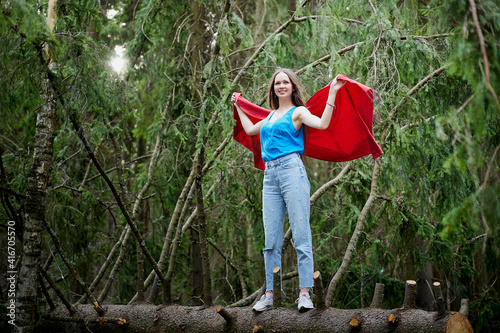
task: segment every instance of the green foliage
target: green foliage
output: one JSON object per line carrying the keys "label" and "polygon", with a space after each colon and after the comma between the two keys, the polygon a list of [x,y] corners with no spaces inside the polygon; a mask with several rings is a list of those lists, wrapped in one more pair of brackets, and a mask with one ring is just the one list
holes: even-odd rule
{"label": "green foliage", "polygon": [[[377,281],[385,284],[384,308],[399,308],[403,302],[404,280],[411,278],[428,262],[433,266],[434,278],[444,283],[453,311],[458,309],[460,298],[470,298],[472,320],[477,333],[497,329],[498,297],[500,196],[499,175],[499,107],[490,90],[500,93],[499,6],[494,0],[475,1],[485,42],[490,76],[488,80],[476,30],[467,1],[379,1],[370,3],[360,0],[310,2],[295,14],[299,20],[273,35],[300,3],[275,1],[231,2],[230,12],[223,13],[225,1],[110,1],[103,3],[88,0],[58,1],[55,33],[49,33],[45,25],[46,0],[37,4],[18,0],[0,4],[0,105],[4,119],[0,126],[0,143],[8,197],[15,213],[23,217],[28,172],[33,156],[37,110],[44,104],[45,79],[50,77],[57,92],[56,129],[54,160],[46,200],[46,219],[62,241],[64,251],[86,282],[91,282],[126,224],[106,182],[98,175],[69,119],[74,115],[110,179],[122,195],[130,213],[143,186],[150,184],[134,217],[153,257],[159,258],[175,207],[193,166],[193,157],[204,148],[206,163],[212,163],[202,182],[203,194],[214,188],[204,201],[211,262],[213,294],[216,304],[230,304],[243,296],[240,278],[245,279],[248,295],[261,287],[264,276],[263,258],[264,234],[261,215],[262,172],[254,168],[250,152],[230,139],[234,120],[229,100],[233,91],[243,92],[245,98],[258,104],[263,100],[268,81],[277,66],[298,70],[329,54],[332,58],[309,67],[299,76],[306,96],[311,96],[341,72],[375,89],[382,99],[375,109],[374,136],[384,147],[376,199],[369,212],[355,247],[354,258],[335,292],[334,306],[345,308],[367,306]],[[316,201],[310,213],[316,269],[321,270],[326,287],[343,260],[344,253],[372,185],[373,160],[368,156],[351,162],[352,170]],[[197,298],[192,254],[196,246],[188,235],[197,232],[196,218],[179,242],[171,288],[177,304],[194,304]],[[124,245],[125,257],[106,302],[126,303],[134,296],[137,270],[135,239]],[[346,163],[330,163],[308,159],[306,165],[313,192],[338,174]],[[128,64],[125,74],[115,74],[108,63],[116,45],[125,47]],[[295,250],[290,245],[282,260],[285,273],[296,269]],[[235,85],[232,81],[265,39],[271,37]],[[60,288],[74,300],[81,291],[75,282],[60,282]],[[181,223],[183,227],[196,206],[195,193],[191,191]],[[423,84],[413,95],[407,96],[422,79],[444,65],[446,70]],[[49,271],[55,276],[69,273],[57,256]],[[292,299],[298,291],[297,278],[285,283],[285,291]],[[4,199],[0,211],[1,220],[7,222],[11,213]],[[55,248],[46,234],[44,257]],[[109,274],[110,267],[95,291],[99,295]],[[149,164],[158,139],[157,163]],[[360,45],[340,55],[336,52],[356,43]],[[53,64],[41,49],[47,44]],[[118,11],[112,19],[106,15],[111,8]],[[227,137],[229,144],[217,152]],[[152,268],[145,262],[145,276]],[[118,148],[110,139],[116,137]],[[115,168],[122,167],[121,177]]]}

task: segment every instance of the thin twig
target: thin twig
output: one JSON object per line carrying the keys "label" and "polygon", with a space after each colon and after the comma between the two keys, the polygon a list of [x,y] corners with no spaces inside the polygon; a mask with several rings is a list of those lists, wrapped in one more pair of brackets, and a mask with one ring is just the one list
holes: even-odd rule
{"label": "thin twig", "polygon": [[377,14],[377,12],[372,2],[370,1],[372,0],[368,0],[369,3],[371,7],[375,14]]}
{"label": "thin twig", "polygon": [[[129,165],[130,164],[138,161],[144,159],[148,158],[152,156],[152,154],[147,155],[141,156],[129,161],[125,162],[125,165]],[[100,177],[103,176],[99,173],[95,175],[88,179],[87,178],[87,182],[91,182],[90,181]],[[105,171],[105,173],[109,173],[117,169],[116,166]]]}
{"label": "thin twig", "polygon": [[447,37],[453,34],[449,33],[444,33],[442,34],[438,34],[427,36],[414,35],[404,36],[400,37],[400,40],[407,40],[408,38],[419,39],[430,39],[443,37]]}
{"label": "thin twig", "polygon": [[71,305],[65,296],[57,286],[53,280],[47,272],[40,265],[40,272],[61,300],[72,316],[76,313],[76,312],[75,308]]}

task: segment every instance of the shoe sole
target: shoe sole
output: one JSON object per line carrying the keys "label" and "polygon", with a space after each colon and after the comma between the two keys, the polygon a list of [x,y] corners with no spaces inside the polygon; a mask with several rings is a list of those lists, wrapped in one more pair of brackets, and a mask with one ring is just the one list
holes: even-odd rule
{"label": "shoe sole", "polygon": [[302,307],[299,309],[299,312],[304,313],[302,312],[306,312],[314,308],[310,308]]}
{"label": "shoe sole", "polygon": [[252,308],[252,311],[258,312],[262,312],[268,310],[272,308],[272,306],[268,306],[270,307],[267,307],[262,310],[258,310],[254,308]]}

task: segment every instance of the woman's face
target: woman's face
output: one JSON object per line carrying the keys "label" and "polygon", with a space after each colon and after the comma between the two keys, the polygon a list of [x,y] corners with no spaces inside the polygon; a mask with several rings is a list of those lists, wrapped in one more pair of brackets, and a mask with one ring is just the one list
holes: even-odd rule
{"label": "woman's face", "polygon": [[290,79],[287,74],[283,73],[285,72],[280,72],[275,76],[274,85],[274,93],[280,98],[291,96],[294,90]]}

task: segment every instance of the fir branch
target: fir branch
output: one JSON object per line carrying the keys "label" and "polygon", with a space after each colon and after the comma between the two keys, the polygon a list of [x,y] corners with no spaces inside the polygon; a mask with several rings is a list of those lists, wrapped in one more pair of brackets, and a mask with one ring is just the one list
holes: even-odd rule
{"label": "fir branch", "polygon": [[99,315],[104,315],[104,310],[100,304],[97,300],[92,294],[87,285],[84,281],[77,273],[72,263],[68,260],[63,251],[59,239],[46,220],[44,220],[44,225],[52,240],[56,248],[56,250],[62,260],[70,272],[73,277],[78,283],[82,288],[87,296],[92,300],[94,308]]}
{"label": "fir branch", "polygon": [[358,20],[347,18],[342,18],[342,20],[344,20],[348,22],[355,23],[360,25],[364,25],[364,22]]}
{"label": "fir branch", "polygon": [[[274,36],[278,34],[284,30],[293,22],[295,22],[296,18],[295,16],[299,10],[296,10],[285,23],[284,23],[277,29],[272,33],[261,43],[257,49],[247,61],[243,67],[232,81],[231,85],[234,86],[238,83],[241,78],[243,74],[255,60],[259,54],[263,51],[264,47]],[[302,3],[301,7],[303,7],[307,4],[308,0],[307,0]]]}
{"label": "fir branch", "polygon": [[[118,244],[121,246],[118,258],[114,265],[110,274],[110,278],[99,298],[102,301],[106,296],[111,284],[108,282],[114,280],[114,277],[121,266],[122,261],[125,254],[125,245],[130,234],[130,229],[128,225],[127,226],[120,237],[120,241],[114,246],[106,261],[102,267],[98,275],[100,280],[109,263],[108,259],[112,256],[114,251],[116,251]],[[157,131],[155,146],[152,153],[148,169],[148,173],[146,182],[137,196],[132,211],[132,216],[135,220],[140,202],[144,199],[144,196],[151,184],[153,176],[153,170],[157,160],[160,151],[160,147],[162,142],[161,137],[161,131]],[[168,110],[168,102],[160,114],[160,118],[165,118]],[[138,292],[139,300],[142,300],[142,295]],[[159,264],[160,269],[164,269]],[[143,286],[142,288],[143,292],[145,289]],[[140,282],[144,285],[144,281]],[[174,92],[175,90],[175,84],[174,86]],[[137,288],[141,290],[141,287]]]}
{"label": "fir branch", "polygon": [[129,225],[127,225],[122,232],[120,239],[114,246],[112,250],[109,254],[107,258],[93,282],[95,288],[104,274],[117,248],[120,247],[120,251],[113,267],[110,273],[107,281],[105,285],[98,298],[98,301],[102,303],[105,299],[109,291],[111,286],[114,282],[115,277],[118,271],[123,263],[123,259],[125,255],[125,251],[127,242],[130,236],[131,232]]}
{"label": "fir branch", "polygon": [[446,65],[439,68],[424,78],[416,85],[402,98],[399,101],[393,108],[390,112],[388,117],[386,121],[387,122],[382,131],[380,142],[381,149],[385,144],[385,139],[387,135],[387,131],[389,127],[389,122],[392,121],[398,109],[406,99],[408,97],[414,94],[425,84],[432,78],[438,75],[446,69],[447,65]]}
{"label": "fir branch", "polygon": [[[113,257],[118,247],[119,246],[123,246],[123,240],[127,230],[129,230],[128,226],[126,226],[119,239],[115,244],[110,252],[107,257],[105,261],[101,266],[101,268],[89,287],[89,291],[93,292],[103,276]],[[81,304],[86,299],[86,295],[84,295],[74,304],[76,305]],[[98,296],[98,301],[102,302],[102,298]]]}
{"label": "fir branch", "polygon": [[[401,127],[401,130],[405,130],[405,129],[420,125],[421,124],[424,122],[429,122],[437,117],[437,115],[434,115],[434,116],[427,118],[423,121],[411,123],[405,125]],[[463,110],[470,102],[474,97],[474,94],[473,94],[455,111],[457,115],[458,114],[463,111]]]}
{"label": "fir branch", "polygon": [[[315,67],[316,66],[323,62],[324,62],[328,61],[331,57],[331,53],[318,59],[307,65],[296,71],[295,70],[295,74],[299,75],[304,72],[309,68]],[[341,49],[342,50],[336,51],[337,55],[341,55],[353,49],[357,46],[362,44],[365,42],[359,42],[354,44],[353,44]]]}
{"label": "fir branch", "polygon": [[485,233],[483,233],[468,240],[464,243],[458,246],[456,250],[455,249],[455,253],[459,254],[464,246],[470,245],[471,244],[478,240],[487,236],[487,234]]}
{"label": "fir branch", "polygon": [[[78,188],[78,189],[82,190],[84,185],[86,184],[88,176],[89,176],[90,170],[92,164],[92,160],[90,159],[89,159],[84,177]],[[94,154],[97,155],[99,152],[101,146],[104,141],[104,137],[102,137],[94,150]]]}
{"label": "fir branch", "polygon": [[[125,162],[125,165],[128,165],[134,163],[143,159],[146,159],[153,156],[152,154],[148,154],[143,156],[137,157],[129,161]],[[101,177],[103,176],[99,173],[95,175],[88,179],[87,180],[85,183],[87,183],[97,178]],[[106,174],[116,170],[117,168],[116,166],[105,171]],[[84,184],[83,181],[82,183]]]}
{"label": "fir branch", "polygon": [[478,37],[480,46],[481,53],[482,55],[485,68],[485,73],[487,86],[497,103],[498,107],[500,104],[498,97],[495,92],[491,84],[490,73],[489,60],[487,55],[485,41],[479,21],[476,6],[474,0],[469,0],[470,8],[475,27],[476,33]]}
{"label": "fir branch", "polygon": [[82,130],[79,126],[75,119],[74,114],[70,118],[73,125],[78,136],[83,143],[88,153],[94,164],[105,181],[108,185],[120,208],[124,217],[141,247],[143,253],[161,280],[163,281],[163,275],[157,264],[146,247],[145,242],[142,236],[139,232],[135,223],[131,218],[130,215],[125,207],[121,198],[113,184],[104,171],[101,166],[96,157],[93,153],[88,142],[83,134]]}

